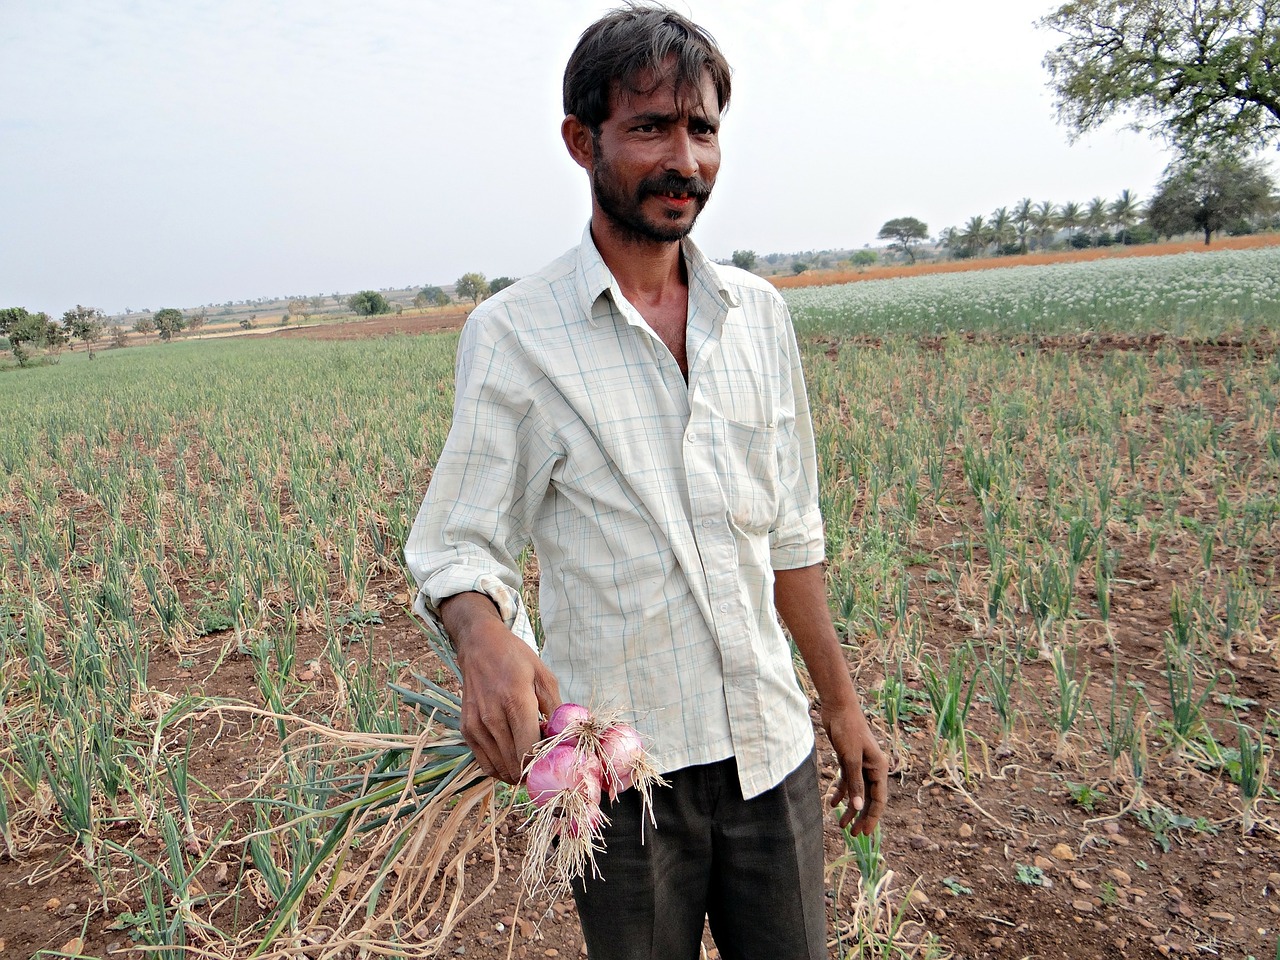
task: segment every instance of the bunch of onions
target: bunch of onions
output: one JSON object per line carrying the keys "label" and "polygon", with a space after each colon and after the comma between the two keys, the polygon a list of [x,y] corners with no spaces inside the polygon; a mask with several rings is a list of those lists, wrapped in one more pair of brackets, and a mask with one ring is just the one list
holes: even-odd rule
{"label": "bunch of onions", "polygon": [[644,809],[653,825],[651,788],[665,783],[646,756],[640,735],[633,727],[602,716],[596,716],[580,704],[564,703],[542,724],[543,739],[526,769],[525,783],[533,808],[529,824],[529,845],[521,878],[530,893],[545,885],[554,895],[562,892],[572,880],[596,872],[595,854],[603,850],[602,831],[609,821],[600,803],[606,794],[611,802],[627,789],[637,789]]}
{"label": "bunch of onions", "polygon": [[[330,743],[345,765],[362,767],[365,772],[325,781],[314,807],[301,808],[288,797],[263,797],[263,805],[280,807],[284,820],[250,838],[280,835],[309,823],[330,824],[311,856],[294,863],[294,879],[279,895],[249,956],[277,960],[298,956],[301,942],[316,943],[315,960],[333,960],[355,946],[362,952],[424,958],[439,955],[456,927],[498,883],[501,877],[498,826],[513,807],[495,804],[495,782],[483,773],[461,734],[461,697],[432,679],[414,674],[421,690],[390,684],[406,704],[427,719],[421,732],[408,734],[360,734],[247,707],[243,710],[300,726],[286,744],[287,754],[298,753],[298,763],[310,762],[317,741]],[[600,802],[630,788],[638,789],[651,823],[650,787],[665,783],[647,760],[635,729],[594,715],[579,705],[563,704],[544,725],[542,740],[527,770],[526,784],[534,803],[522,879],[529,893],[545,888],[561,898],[572,880],[595,868],[594,854],[604,848],[600,832],[608,822]],[[419,624],[430,647],[461,685],[461,675],[452,646],[438,623],[432,618]],[[493,853],[490,877],[478,892],[466,882],[466,862],[484,845]]]}

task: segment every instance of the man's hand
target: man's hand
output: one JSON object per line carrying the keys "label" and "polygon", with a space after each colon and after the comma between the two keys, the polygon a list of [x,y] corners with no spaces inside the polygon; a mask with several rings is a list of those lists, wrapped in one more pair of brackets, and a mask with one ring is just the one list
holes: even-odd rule
{"label": "man's hand", "polygon": [[860,708],[855,704],[852,709],[822,708],[822,722],[840,763],[841,774],[830,802],[832,808],[845,801],[846,808],[840,822],[842,828],[851,826],[854,834],[869,834],[874,830],[886,805],[888,764]]}
{"label": "man's hand", "polygon": [[873,832],[886,804],[888,765],[864,716],[827,605],[825,573],[821,564],[809,567],[775,570],[775,604],[805,662],[821,703],[822,721],[839,760],[842,772],[830,804],[834,807],[844,800],[848,806],[840,821],[843,828],[851,824],[855,834]]}
{"label": "man's hand", "polygon": [[489,597],[476,593],[464,593],[447,599],[440,607],[441,619],[458,652],[458,661],[463,677],[461,734],[486,774],[514,785],[521,780],[524,766],[536,742],[540,739],[539,714],[549,715],[560,702],[558,682],[534,651],[507,628]]}

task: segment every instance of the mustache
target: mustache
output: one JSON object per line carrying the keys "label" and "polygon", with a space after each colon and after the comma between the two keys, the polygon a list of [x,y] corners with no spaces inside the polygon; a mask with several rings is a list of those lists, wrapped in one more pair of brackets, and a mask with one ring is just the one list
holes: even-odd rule
{"label": "mustache", "polygon": [[701,177],[684,177],[669,173],[660,176],[644,179],[639,185],[639,195],[662,194],[670,193],[677,194],[686,194],[696,200],[705,201],[710,197],[711,185]]}

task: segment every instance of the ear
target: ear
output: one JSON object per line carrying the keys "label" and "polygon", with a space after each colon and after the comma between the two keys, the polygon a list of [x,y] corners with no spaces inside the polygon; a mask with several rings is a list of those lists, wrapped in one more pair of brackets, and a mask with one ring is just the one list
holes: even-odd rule
{"label": "ear", "polygon": [[576,163],[587,171],[592,171],[594,164],[594,140],[591,129],[572,114],[564,118],[561,129],[562,137],[570,155]]}

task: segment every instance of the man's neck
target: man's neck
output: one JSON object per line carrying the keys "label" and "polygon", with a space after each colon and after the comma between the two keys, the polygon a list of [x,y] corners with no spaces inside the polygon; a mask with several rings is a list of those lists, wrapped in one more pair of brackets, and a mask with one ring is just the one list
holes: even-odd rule
{"label": "man's neck", "polygon": [[674,299],[687,300],[688,286],[681,243],[675,240],[667,243],[638,240],[622,235],[604,216],[593,216],[591,227],[592,238],[602,259],[617,281],[625,297],[643,313],[645,306],[668,304]]}

